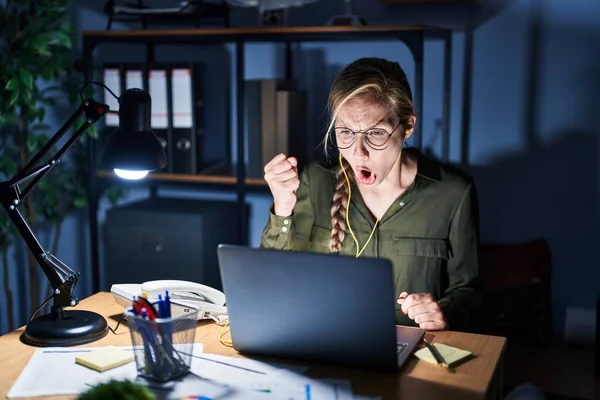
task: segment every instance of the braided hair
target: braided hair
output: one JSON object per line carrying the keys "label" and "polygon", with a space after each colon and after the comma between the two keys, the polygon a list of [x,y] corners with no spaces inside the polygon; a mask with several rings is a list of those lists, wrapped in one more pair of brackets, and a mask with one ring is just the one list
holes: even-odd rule
{"label": "braided hair", "polygon": [[[340,109],[345,104],[351,99],[360,97],[365,98],[383,105],[398,116],[404,132],[408,127],[410,119],[414,114],[411,90],[405,73],[397,62],[393,62],[380,58],[361,58],[346,66],[334,81],[329,94],[328,105],[331,120],[324,138],[324,150],[327,157],[328,144],[332,139],[330,134]],[[336,183],[331,210],[331,232],[329,248],[333,252],[340,252],[346,231],[345,213],[348,206],[349,190],[342,167],[347,175],[351,185],[354,181],[354,175],[348,162],[342,157],[341,165],[337,167],[336,176]]]}

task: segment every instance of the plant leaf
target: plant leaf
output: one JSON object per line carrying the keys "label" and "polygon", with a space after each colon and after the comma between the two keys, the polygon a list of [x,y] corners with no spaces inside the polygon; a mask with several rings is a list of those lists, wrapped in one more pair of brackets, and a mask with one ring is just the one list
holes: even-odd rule
{"label": "plant leaf", "polygon": [[16,78],[14,77],[7,82],[7,83],[5,87],[5,90],[9,91],[13,91],[18,89],[18,83]]}
{"label": "plant leaf", "polygon": [[18,91],[13,91],[10,98],[9,103],[9,107],[13,107],[17,102],[20,96]]}
{"label": "plant leaf", "polygon": [[46,111],[45,108],[41,107],[39,109],[38,107],[37,116],[38,119],[41,123],[44,120]]}
{"label": "plant leaf", "polygon": [[88,202],[87,203],[87,198],[83,197],[77,197],[74,201],[75,208],[76,207],[84,207],[86,206]]}
{"label": "plant leaf", "polygon": [[28,69],[22,67],[19,71],[19,75],[25,87],[29,90],[31,90],[33,86],[33,77],[31,73]]}
{"label": "plant leaf", "polygon": [[37,140],[36,136],[31,136],[31,135],[27,137],[26,146],[27,144],[27,150],[30,152],[36,151],[35,150],[37,146]]}

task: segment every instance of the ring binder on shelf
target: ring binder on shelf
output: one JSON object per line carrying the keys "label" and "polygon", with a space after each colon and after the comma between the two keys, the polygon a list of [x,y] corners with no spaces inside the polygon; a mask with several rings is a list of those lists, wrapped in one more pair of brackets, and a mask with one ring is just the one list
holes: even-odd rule
{"label": "ring binder on shelf", "polygon": [[[139,87],[148,91],[152,99],[151,126],[165,148],[169,161],[168,167],[163,172],[178,174],[197,174],[211,164],[215,163],[214,159],[204,161],[203,150],[205,145],[204,124],[204,111],[202,63],[168,63],[106,63],[103,67],[103,81],[117,96],[128,88]],[[106,126],[118,127],[118,116],[107,115]],[[111,101],[115,104],[108,103],[111,108],[118,109],[117,101],[110,96],[105,96],[106,101]],[[221,154],[221,139],[216,139],[219,149],[215,152],[218,159]],[[227,162],[227,154],[224,153],[222,162]],[[206,146],[216,146],[213,142]]]}

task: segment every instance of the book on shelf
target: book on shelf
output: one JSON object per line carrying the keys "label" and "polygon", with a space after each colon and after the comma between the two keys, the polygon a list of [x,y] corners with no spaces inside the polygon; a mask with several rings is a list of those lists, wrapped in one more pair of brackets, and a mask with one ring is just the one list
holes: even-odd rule
{"label": "book on shelf", "polygon": [[295,80],[273,79],[258,79],[245,81],[246,133],[248,146],[247,151],[246,175],[250,178],[262,178],[264,174],[264,166],[280,152],[297,158],[301,167],[306,160],[306,149],[307,135],[306,131],[307,95],[306,91],[298,89],[298,84]]}

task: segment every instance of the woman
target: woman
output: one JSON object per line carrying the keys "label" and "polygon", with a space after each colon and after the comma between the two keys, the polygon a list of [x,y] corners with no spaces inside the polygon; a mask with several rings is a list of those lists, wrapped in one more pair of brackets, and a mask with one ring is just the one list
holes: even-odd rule
{"label": "woman", "polygon": [[471,330],[480,306],[480,295],[478,290],[479,262],[478,214],[475,189],[470,178],[464,174],[425,157],[411,149],[403,150],[405,140],[412,134],[416,121],[410,88],[405,74],[397,63],[377,58],[363,58],[352,63],[343,70],[332,85],[328,101],[331,123],[325,137],[325,151],[330,140],[338,146],[339,155],[331,168],[312,163],[298,176],[296,158],[279,154],[264,167],[265,177],[274,198],[269,220],[264,230],[261,247],[285,250],[332,252],[359,257],[383,257],[393,262],[396,295],[397,323],[416,326],[429,330]]}

